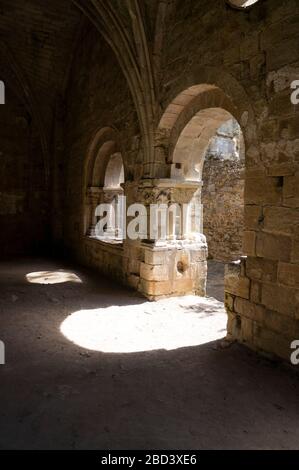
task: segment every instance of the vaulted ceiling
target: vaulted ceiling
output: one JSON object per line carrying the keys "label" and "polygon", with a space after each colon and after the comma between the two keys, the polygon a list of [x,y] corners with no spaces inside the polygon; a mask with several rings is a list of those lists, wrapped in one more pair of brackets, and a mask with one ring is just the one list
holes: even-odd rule
{"label": "vaulted ceiling", "polygon": [[50,104],[53,100],[56,93],[62,86],[74,41],[80,22],[81,14],[70,0],[53,0],[49,1],[39,0],[0,0],[0,39],[7,47],[18,68],[30,85],[36,97],[40,103]]}
{"label": "vaulted ceiling", "polygon": [[63,93],[76,49],[77,39],[83,22],[90,21],[107,42],[113,51],[125,76],[134,101],[139,120],[141,133],[145,141],[145,147],[149,152],[146,158],[149,162],[153,161],[151,139],[153,138],[154,118],[157,105],[156,92],[159,81],[160,59],[165,19],[176,0],[25,0],[0,0],[0,79],[9,82],[9,86],[15,89],[19,95],[23,95],[23,100],[38,123],[45,153],[49,153],[48,149],[54,109],[57,95]]}

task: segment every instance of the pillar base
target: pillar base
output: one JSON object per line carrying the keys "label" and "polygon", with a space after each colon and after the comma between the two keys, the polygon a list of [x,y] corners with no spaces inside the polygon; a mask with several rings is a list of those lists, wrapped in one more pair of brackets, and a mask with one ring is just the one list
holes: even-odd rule
{"label": "pillar base", "polygon": [[162,297],[169,296],[178,296],[188,294],[194,294],[202,296],[206,295],[207,255],[207,246],[204,241],[195,243],[185,240],[180,241],[166,243],[165,246],[149,246],[146,244],[141,244],[141,249],[143,252],[143,260],[140,264],[140,280],[138,289],[143,295],[151,300],[156,300]]}

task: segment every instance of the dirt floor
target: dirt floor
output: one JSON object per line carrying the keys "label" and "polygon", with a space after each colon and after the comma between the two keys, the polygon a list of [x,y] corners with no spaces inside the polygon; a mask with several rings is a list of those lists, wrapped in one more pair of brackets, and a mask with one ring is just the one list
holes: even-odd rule
{"label": "dirt floor", "polygon": [[[13,263],[0,263],[0,338],[6,345],[6,364],[0,366],[0,449],[234,449],[299,449],[299,382],[297,377],[289,371],[258,357],[253,353],[238,345],[224,347],[226,317],[222,303],[217,300],[193,297],[164,300],[157,303],[146,302],[134,293],[88,271],[42,260],[21,260]],[[223,294],[223,265],[210,264],[208,293],[221,301]]]}

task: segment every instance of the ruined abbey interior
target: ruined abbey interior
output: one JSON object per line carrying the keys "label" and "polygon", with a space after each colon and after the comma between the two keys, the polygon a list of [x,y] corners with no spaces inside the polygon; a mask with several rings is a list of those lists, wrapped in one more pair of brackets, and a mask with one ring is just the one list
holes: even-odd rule
{"label": "ruined abbey interior", "polygon": [[0,400],[0,449],[206,449],[299,449],[299,379],[299,260],[299,1],[287,0],[0,0],[0,76],[2,101],[0,108]]}

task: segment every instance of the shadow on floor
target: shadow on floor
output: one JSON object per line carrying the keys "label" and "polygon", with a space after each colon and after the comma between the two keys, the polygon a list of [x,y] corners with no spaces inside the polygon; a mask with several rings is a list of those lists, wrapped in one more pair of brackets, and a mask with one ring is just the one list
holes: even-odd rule
{"label": "shadow on floor", "polygon": [[148,304],[135,294],[85,270],[71,270],[81,279],[81,283],[70,282],[47,285],[31,284],[25,278],[26,273],[58,270],[65,267],[42,260],[0,264],[0,310],[1,326],[0,337],[6,344],[6,366],[0,366],[0,397],[1,401],[0,422],[0,449],[220,449],[237,448],[280,449],[299,448],[298,412],[299,408],[299,383],[296,377],[237,345],[223,349],[221,341],[210,341],[200,345],[169,350],[161,349],[127,354],[106,353],[84,349],[69,341],[60,333],[60,326],[70,313],[83,309],[108,308],[112,305],[140,306]]}

